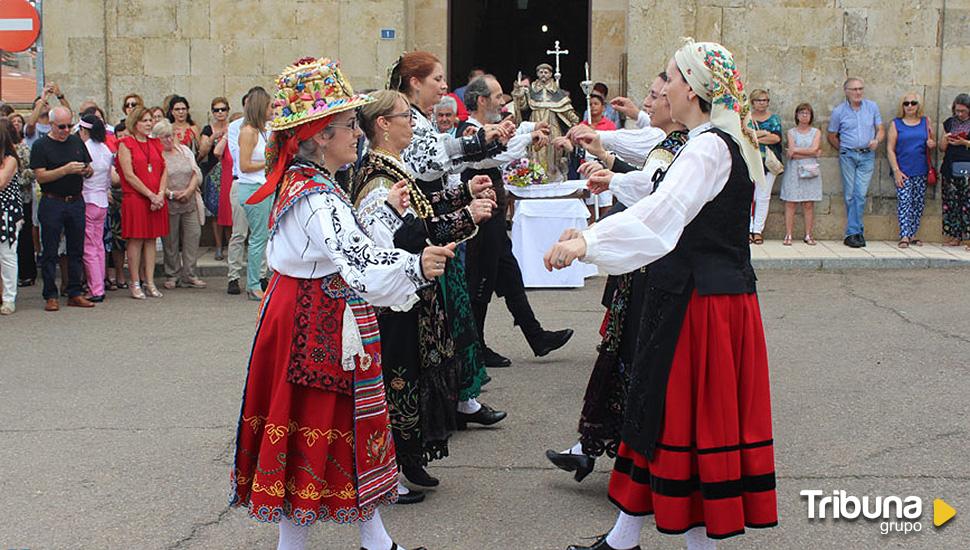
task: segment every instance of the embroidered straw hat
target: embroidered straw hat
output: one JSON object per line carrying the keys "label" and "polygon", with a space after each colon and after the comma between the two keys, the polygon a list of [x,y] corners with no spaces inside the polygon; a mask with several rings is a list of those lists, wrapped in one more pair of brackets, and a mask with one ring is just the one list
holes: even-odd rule
{"label": "embroidered straw hat", "polygon": [[277,88],[272,104],[274,115],[270,125],[273,131],[284,130],[345,111],[355,109],[374,100],[366,94],[355,94],[353,89],[340,70],[339,63],[328,58],[315,59],[310,56],[299,60],[284,70],[276,79]]}

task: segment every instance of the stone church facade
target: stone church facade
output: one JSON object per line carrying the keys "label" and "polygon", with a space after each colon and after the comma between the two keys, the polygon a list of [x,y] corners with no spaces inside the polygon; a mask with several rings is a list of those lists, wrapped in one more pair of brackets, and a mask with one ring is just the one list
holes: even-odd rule
{"label": "stone church facade", "polygon": [[[43,9],[45,78],[60,83],[75,102],[89,97],[106,106],[112,120],[118,120],[123,94],[137,91],[152,105],[171,92],[187,96],[201,124],[211,97],[226,95],[238,111],[241,94],[255,83],[270,87],[274,76],[285,64],[302,55],[327,55],[341,59],[348,76],[358,89],[382,87],[386,67],[404,50],[427,49],[447,60],[449,0],[44,0]],[[927,114],[937,123],[949,115],[950,104],[957,93],[970,91],[966,67],[970,52],[970,0],[591,0],[591,65],[593,77],[638,99],[684,36],[721,42],[733,51],[749,87],[770,90],[773,108],[790,128],[795,104],[808,100],[816,108],[816,124],[824,127],[833,108],[842,100],[841,83],[849,75],[865,78],[867,96],[877,102],[887,123],[895,114],[901,94],[912,90],[922,95]],[[883,146],[878,157],[865,223],[869,239],[896,239],[895,192]],[[836,153],[826,145],[822,163],[825,195],[816,209],[818,238],[841,238],[845,217]],[[939,193],[928,201],[920,236],[927,241],[940,240]],[[780,237],[783,225],[777,183],[767,227],[768,237]],[[394,29],[394,38],[381,39],[381,29]],[[464,75],[449,75],[456,87]]]}

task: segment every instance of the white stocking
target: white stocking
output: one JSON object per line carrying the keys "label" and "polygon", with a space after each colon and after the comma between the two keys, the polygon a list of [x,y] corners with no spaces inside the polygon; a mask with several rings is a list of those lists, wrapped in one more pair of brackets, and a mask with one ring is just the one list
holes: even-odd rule
{"label": "white stocking", "polygon": [[562,454],[582,455],[584,454],[582,446],[582,443],[578,442],[561,453]]}
{"label": "white stocking", "polygon": [[[360,522],[359,524],[361,547],[367,550],[390,550],[392,546],[393,542],[386,531],[380,516],[379,511],[375,510],[373,517],[369,520]],[[399,550],[406,550],[399,545],[398,545]]]}
{"label": "white stocking", "polygon": [[698,526],[691,529],[686,532],[685,535],[687,543],[687,550],[716,550],[716,542],[712,539],[708,538],[706,534],[706,528],[702,526]]}
{"label": "white stocking", "polygon": [[481,409],[481,404],[477,402],[476,398],[472,398],[465,401],[459,401],[458,404],[457,409],[459,413],[468,414],[473,414],[477,412]]}
{"label": "white stocking", "polygon": [[628,550],[638,546],[641,530],[645,520],[645,516],[632,516],[621,511],[618,516],[615,524],[609,533],[606,539],[606,543],[611,547],[620,550]]}
{"label": "white stocking", "polygon": [[303,550],[306,544],[309,530],[309,526],[305,525],[301,526],[296,525],[284,517],[279,524],[279,538],[277,550]]}

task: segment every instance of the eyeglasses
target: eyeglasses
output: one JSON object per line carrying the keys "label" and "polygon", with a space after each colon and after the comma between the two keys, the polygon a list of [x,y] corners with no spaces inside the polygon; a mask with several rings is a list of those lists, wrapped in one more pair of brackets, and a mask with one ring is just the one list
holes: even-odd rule
{"label": "eyeglasses", "polygon": [[138,106],[138,103],[136,102],[130,102],[125,104],[125,108],[133,108]]}
{"label": "eyeglasses", "polygon": [[385,115],[382,115],[385,119],[401,117],[406,117],[410,120],[413,120],[413,111],[409,110],[407,112],[397,113]]}
{"label": "eyeglasses", "polygon": [[865,90],[864,89],[864,87],[855,87],[853,88],[846,88],[847,91],[857,92]]}
{"label": "eyeglasses", "polygon": [[215,107],[217,108],[212,108],[212,112],[215,113],[219,113],[228,112],[230,108],[224,107]]}
{"label": "eyeglasses", "polygon": [[330,124],[331,127],[338,128],[348,129],[352,131],[356,131],[359,127],[358,119],[352,119],[348,124],[343,125],[337,124]]}
{"label": "eyeglasses", "polygon": [[70,128],[72,126],[69,124],[57,124],[53,126],[61,130],[65,130]]}
{"label": "eyeglasses", "polygon": [[913,106],[917,106],[919,105],[919,101],[914,100],[912,101],[903,101],[902,104],[904,107]]}

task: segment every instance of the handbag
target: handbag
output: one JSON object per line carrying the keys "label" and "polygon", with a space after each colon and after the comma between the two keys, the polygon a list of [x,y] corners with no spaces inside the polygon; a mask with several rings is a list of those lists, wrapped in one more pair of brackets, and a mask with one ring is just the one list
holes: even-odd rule
{"label": "handbag", "polygon": [[764,163],[769,172],[777,176],[784,172],[784,166],[771,149],[766,146]]}
{"label": "handbag", "polygon": [[[938,174],[933,162],[931,154],[931,149],[927,146],[926,153],[928,170],[927,177],[927,184],[931,186],[937,184],[938,178]],[[927,122],[927,140],[930,136],[930,130]]]}
{"label": "handbag", "polygon": [[818,162],[812,161],[811,162],[799,163],[798,166],[798,174],[799,178],[813,178],[819,176],[819,166]]}

